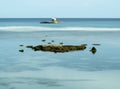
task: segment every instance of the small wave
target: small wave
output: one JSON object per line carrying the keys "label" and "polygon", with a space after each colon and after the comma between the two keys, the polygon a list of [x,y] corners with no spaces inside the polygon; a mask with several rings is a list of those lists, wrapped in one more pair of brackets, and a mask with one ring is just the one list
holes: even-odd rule
{"label": "small wave", "polygon": [[58,27],[60,28],[55,27],[57,28],[53,27],[41,27],[37,26],[39,27],[35,26],[10,26],[6,27],[0,27],[0,31],[6,31],[19,32],[28,32],[41,31],[120,31],[120,28],[101,28],[87,27],[60,27],[62,28]]}

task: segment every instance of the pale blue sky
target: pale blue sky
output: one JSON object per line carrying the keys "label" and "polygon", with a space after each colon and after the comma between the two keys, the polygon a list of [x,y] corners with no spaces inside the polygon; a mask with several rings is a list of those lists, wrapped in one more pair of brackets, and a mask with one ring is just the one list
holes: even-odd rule
{"label": "pale blue sky", "polygon": [[120,0],[0,0],[0,18],[41,18],[52,17],[67,18],[65,17],[69,18],[73,17],[74,18],[120,18]]}

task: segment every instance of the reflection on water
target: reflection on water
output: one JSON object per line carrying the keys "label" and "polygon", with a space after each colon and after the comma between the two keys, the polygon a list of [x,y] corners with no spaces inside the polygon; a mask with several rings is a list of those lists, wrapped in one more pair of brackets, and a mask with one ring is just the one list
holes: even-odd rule
{"label": "reflection on water", "polygon": [[[25,88],[32,89],[41,89],[39,88],[46,89],[65,89],[67,88],[72,89],[76,88],[74,89],[113,89],[113,87],[117,87],[115,88],[118,89],[120,88],[119,84],[120,80],[119,74],[120,76],[120,71],[107,71],[91,72],[86,72],[70,70],[70,71],[62,69],[61,71],[62,71],[60,75],[61,75],[61,79],[58,73],[57,75],[58,70],[55,70],[55,75],[52,77],[51,78],[49,74],[54,71],[49,70],[47,73],[48,74],[44,74],[43,79],[41,75],[42,73],[37,72],[35,73],[39,73],[40,77],[39,76],[35,77],[30,77],[30,75],[25,76],[17,73],[16,74],[20,76],[18,77],[14,77],[17,75],[11,77],[10,73],[7,77],[4,77],[0,78],[0,89],[27,89]],[[48,79],[47,76],[45,75],[48,75]],[[21,76],[23,76],[24,77],[19,77]],[[61,74],[64,73],[63,75]],[[14,73],[12,74],[14,75]],[[35,76],[34,74],[33,76]],[[31,72],[32,74],[32,71]],[[70,74],[71,73],[73,74]],[[47,78],[44,78],[45,77]],[[104,86],[101,86],[102,85]]]}
{"label": "reflection on water", "polygon": [[62,80],[54,79],[44,79],[40,78],[42,79],[38,78],[0,78],[0,88],[5,89],[17,89],[18,86],[21,86],[18,88],[22,89],[25,85],[26,86],[30,89],[33,89],[29,86],[34,86],[35,85],[41,87],[39,86],[43,86],[51,88],[52,87],[54,88],[57,87],[55,88],[60,87],[64,87],[64,84],[61,82],[83,82],[87,81],[85,82],[90,81],[94,81],[91,79],[83,79],[73,80],[69,79],[71,80],[67,79],[60,79]]}
{"label": "reflection on water", "polygon": [[[18,86],[16,85],[22,85],[20,86],[25,85],[39,85],[37,86],[41,85],[39,86],[43,85],[41,86],[52,87],[59,87],[64,86],[58,82],[60,81],[58,80],[46,79],[32,78],[20,78],[12,79],[14,78],[10,79],[4,78],[5,79],[1,79],[0,82],[0,88],[2,86],[3,87],[11,89],[11,86],[15,87],[14,88]],[[59,80],[62,81],[72,81],[70,80]],[[82,80],[80,81],[84,81],[86,80]]]}
{"label": "reflection on water", "polygon": [[[24,85],[30,86],[29,85],[31,86],[38,85],[38,86],[41,85],[39,86],[43,85],[41,86],[52,87],[59,87],[63,85],[59,84],[57,80],[47,79],[32,78],[0,78],[0,89],[10,89],[14,88],[15,89],[19,86],[22,86],[18,88],[20,88],[20,89],[24,87]],[[29,89],[33,89],[31,88],[29,87]],[[4,88],[1,88],[2,87]]]}

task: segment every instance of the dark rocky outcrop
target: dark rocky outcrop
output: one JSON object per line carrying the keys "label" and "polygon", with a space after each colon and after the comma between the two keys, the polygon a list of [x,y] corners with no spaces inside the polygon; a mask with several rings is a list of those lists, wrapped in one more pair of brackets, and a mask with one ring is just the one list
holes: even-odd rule
{"label": "dark rocky outcrop", "polygon": [[58,53],[62,53],[72,51],[85,50],[86,49],[86,45],[80,45],[76,46],[72,45],[40,45],[36,46],[27,46],[27,48],[30,48],[34,50],[35,51],[46,51]]}

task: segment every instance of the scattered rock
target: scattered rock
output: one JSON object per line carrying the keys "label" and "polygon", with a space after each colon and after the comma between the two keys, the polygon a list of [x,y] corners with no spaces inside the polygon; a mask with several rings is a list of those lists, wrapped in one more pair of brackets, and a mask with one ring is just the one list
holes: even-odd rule
{"label": "scattered rock", "polygon": [[61,45],[63,45],[63,42],[60,42],[62,43],[58,43]]}
{"label": "scattered rock", "polygon": [[42,42],[45,42],[47,40],[43,39]]}
{"label": "scattered rock", "polygon": [[94,47],[91,48],[93,49],[89,50],[94,54],[96,53],[97,49]]}
{"label": "scattered rock", "polygon": [[25,46],[23,45],[18,45],[21,46]]}
{"label": "scattered rock", "polygon": [[54,40],[50,41],[53,42],[54,42]]}
{"label": "scattered rock", "polygon": [[48,44],[51,44],[51,42],[48,42]]}
{"label": "scattered rock", "polygon": [[20,52],[24,52],[24,50],[22,49],[20,50],[18,51]]}

